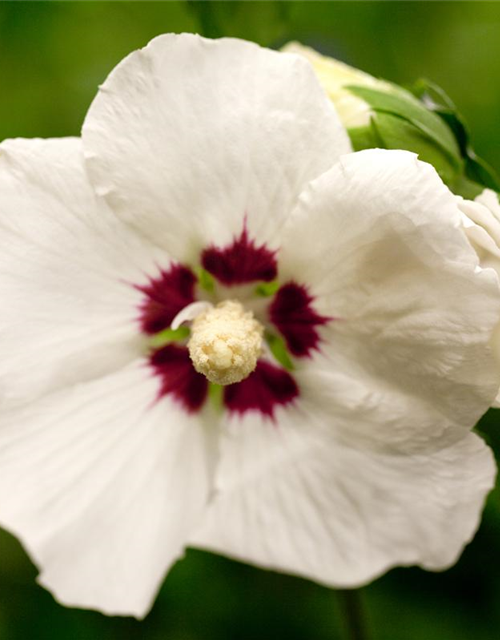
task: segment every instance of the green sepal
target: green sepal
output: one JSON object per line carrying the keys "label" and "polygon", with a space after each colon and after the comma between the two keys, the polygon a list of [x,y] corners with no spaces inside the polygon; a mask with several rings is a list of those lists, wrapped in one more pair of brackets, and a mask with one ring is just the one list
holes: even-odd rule
{"label": "green sepal", "polygon": [[444,121],[453,133],[465,162],[465,178],[470,182],[496,191],[500,191],[500,181],[493,168],[488,165],[484,160],[476,155],[470,143],[470,134],[466,122],[448,95],[438,86],[424,79],[420,79],[409,89],[416,96],[429,111],[434,113]]}
{"label": "green sepal", "polygon": [[468,200],[473,200],[484,191],[484,186],[468,179],[466,176],[462,175],[457,178],[454,183],[450,184],[449,186],[451,190],[454,194],[459,195]]}
{"label": "green sepal", "polygon": [[151,347],[155,348],[159,348],[171,342],[182,341],[189,337],[190,333],[190,329],[186,326],[181,326],[175,329],[168,328],[156,334],[150,338],[149,343]]}
{"label": "green sepal", "polygon": [[383,147],[387,149],[404,149],[418,154],[419,159],[433,165],[443,181],[449,185],[455,182],[459,174],[456,165],[450,161],[450,156],[444,152],[441,146],[435,144],[434,141],[408,121],[392,114],[386,113],[376,113],[372,118],[372,128],[376,130],[379,139],[383,141]]}
{"label": "green sepal", "polygon": [[212,275],[207,271],[201,267],[196,270],[196,274],[198,279],[199,286],[203,289],[208,292],[213,292],[215,288],[215,281]]}
{"label": "green sepal", "polygon": [[270,282],[264,282],[260,284],[255,288],[254,293],[259,296],[264,297],[268,297],[272,296],[277,292],[280,287],[280,283],[277,281],[272,281]]}
{"label": "green sepal", "polygon": [[[375,115],[387,115],[397,117],[400,122],[405,122],[414,127],[422,136],[426,136],[434,144],[439,147],[442,154],[446,155],[447,161],[456,171],[460,171],[462,167],[462,161],[459,147],[451,129],[439,116],[426,108],[415,96],[394,84],[393,92],[383,91],[361,86],[350,85],[346,87],[350,92],[360,98],[368,104]],[[408,145],[404,144],[398,148],[408,149]],[[406,132],[410,129],[406,127]]]}
{"label": "green sepal", "polygon": [[360,127],[351,128],[347,130],[354,151],[360,151],[365,149],[378,148],[385,148],[383,140],[380,139],[378,132],[373,125],[373,118],[371,118],[369,125]]}
{"label": "green sepal", "polygon": [[265,339],[274,357],[286,370],[291,371],[294,369],[293,363],[291,359],[285,342],[283,338],[269,332],[265,332]]}

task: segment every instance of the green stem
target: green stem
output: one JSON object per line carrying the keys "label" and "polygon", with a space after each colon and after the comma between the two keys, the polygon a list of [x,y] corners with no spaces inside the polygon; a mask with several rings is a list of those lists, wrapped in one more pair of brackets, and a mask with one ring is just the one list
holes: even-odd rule
{"label": "green stem", "polygon": [[341,610],[346,637],[346,640],[368,640],[368,636],[366,628],[366,620],[364,614],[364,610],[360,590],[337,590],[338,600]]}

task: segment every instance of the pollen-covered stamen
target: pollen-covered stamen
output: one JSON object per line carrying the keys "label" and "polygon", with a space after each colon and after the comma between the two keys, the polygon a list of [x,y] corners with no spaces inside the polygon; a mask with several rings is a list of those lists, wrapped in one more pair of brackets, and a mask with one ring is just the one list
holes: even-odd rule
{"label": "pollen-covered stamen", "polygon": [[222,385],[227,385],[239,382],[246,378],[255,370],[261,350],[264,330],[261,324],[253,317],[253,313],[245,310],[238,301],[223,301],[216,306],[201,313],[193,322],[191,329],[191,337],[188,344],[189,353],[195,369],[206,376],[211,382]]}

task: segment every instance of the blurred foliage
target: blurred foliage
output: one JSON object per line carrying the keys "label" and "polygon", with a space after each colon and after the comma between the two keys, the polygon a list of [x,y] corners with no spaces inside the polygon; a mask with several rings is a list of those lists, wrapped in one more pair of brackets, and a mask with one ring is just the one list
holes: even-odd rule
{"label": "blurred foliage", "polygon": [[[98,84],[121,58],[162,32],[199,31],[209,35],[232,35],[276,47],[294,38],[380,77],[408,86],[422,76],[439,84],[458,106],[470,128],[475,150],[493,166],[500,169],[500,127],[497,120],[500,101],[500,3],[490,2],[203,2],[0,2],[0,137],[77,135]],[[142,623],[126,618],[107,618],[99,614],[61,607],[34,582],[36,572],[17,541],[5,533],[0,535],[0,640],[124,640],[144,638],[151,640],[266,640],[270,638],[324,640],[344,637],[342,617],[335,592],[298,578],[263,571],[199,551],[188,551],[186,558],[175,566],[164,585],[152,613]],[[500,580],[498,574],[500,547],[500,490],[492,492],[480,530],[456,566],[444,573],[430,573],[415,569],[396,569],[361,591],[373,640],[494,640],[500,628]],[[489,411],[478,427],[496,451],[500,452],[499,412]]]}
{"label": "blurred foliage", "polygon": [[286,37],[290,23],[290,14],[291,2],[208,2],[204,0],[187,0],[190,7],[198,19],[199,31],[203,36],[212,38],[226,36],[239,37],[254,41],[264,46],[272,46],[278,39]]}

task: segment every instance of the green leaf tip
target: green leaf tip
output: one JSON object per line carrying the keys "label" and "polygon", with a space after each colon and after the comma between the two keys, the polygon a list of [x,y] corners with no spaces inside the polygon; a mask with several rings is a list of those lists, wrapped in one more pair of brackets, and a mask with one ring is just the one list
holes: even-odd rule
{"label": "green leaf tip", "polygon": [[464,171],[457,181],[458,187],[454,192],[467,198],[464,193],[469,194],[484,188],[489,188],[500,192],[500,180],[493,168],[475,153],[470,142],[470,133],[465,120],[453,102],[441,87],[425,79],[420,79],[410,87],[411,93],[431,112],[442,119],[453,133],[464,161]]}

